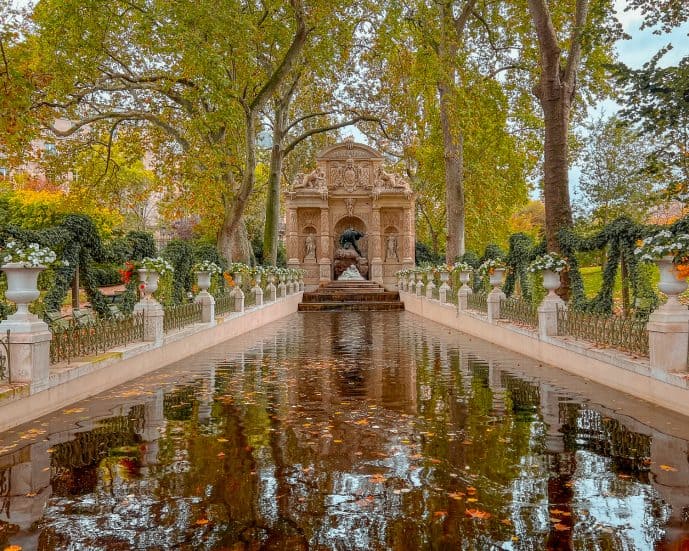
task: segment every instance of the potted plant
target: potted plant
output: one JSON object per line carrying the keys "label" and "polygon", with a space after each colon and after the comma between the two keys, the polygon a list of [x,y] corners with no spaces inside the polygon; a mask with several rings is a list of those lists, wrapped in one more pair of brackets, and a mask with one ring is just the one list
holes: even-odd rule
{"label": "potted plant", "polygon": [[452,267],[452,271],[456,273],[457,271],[459,274],[459,280],[462,285],[461,289],[465,289],[471,290],[468,283],[474,270],[472,266],[465,262],[456,262]]}
{"label": "potted plant", "polygon": [[658,265],[660,273],[659,290],[668,296],[670,300],[676,300],[677,296],[686,290],[687,286],[685,271],[683,267],[689,265],[689,233],[674,235],[668,230],[662,230],[654,235],[643,239],[635,250],[636,257],[643,262],[654,262]]}
{"label": "potted plant", "polygon": [[[5,294],[8,299],[16,303],[17,307],[16,313],[12,315],[11,319],[20,320],[33,318],[28,309],[28,305],[40,296],[37,284],[39,274],[50,265],[56,263],[56,253],[47,247],[42,247],[36,243],[22,244],[15,240],[9,240],[0,252],[1,263],[0,268],[7,276],[7,290]],[[69,265],[66,261],[61,265]]]}
{"label": "potted plant", "polygon": [[568,261],[556,252],[551,252],[539,256],[530,264],[528,270],[533,273],[540,272],[543,274],[543,285],[550,295],[554,295],[556,289],[560,288],[560,273],[568,269]]}
{"label": "potted plant", "polygon": [[221,268],[212,261],[204,260],[205,261],[198,262],[193,265],[192,270],[197,276],[197,283],[202,292],[207,292],[211,285],[211,279],[212,275],[221,273]]}
{"label": "potted plant", "polygon": [[137,264],[139,277],[142,287],[141,287],[146,299],[151,299],[152,294],[156,292],[158,288],[159,278],[169,273],[175,272],[172,265],[166,260],[161,257],[145,257]]}
{"label": "potted plant", "polygon": [[488,259],[480,265],[478,270],[481,275],[488,275],[490,284],[496,289],[501,285],[506,271],[506,265],[504,261],[500,259]]}

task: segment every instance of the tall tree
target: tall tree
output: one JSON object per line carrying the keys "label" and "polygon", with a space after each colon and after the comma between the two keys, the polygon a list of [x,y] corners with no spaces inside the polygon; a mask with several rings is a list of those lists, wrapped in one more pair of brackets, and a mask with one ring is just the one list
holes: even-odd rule
{"label": "tall tree", "polygon": [[543,191],[546,215],[546,225],[545,232],[548,250],[559,251],[557,235],[561,228],[571,226],[573,222],[569,190],[569,158],[568,143],[572,110],[576,98],[579,73],[584,59],[600,65],[605,59],[605,54],[621,31],[613,20],[614,9],[612,0],[574,0],[558,3],[550,3],[545,0],[527,0],[528,8],[536,35],[539,54],[539,75],[533,91],[543,111],[544,121],[544,146]]}
{"label": "tall tree", "polygon": [[227,257],[231,257],[233,240],[242,226],[242,215],[255,184],[256,138],[260,125],[260,114],[281,85],[289,78],[314,28],[313,20],[336,11],[338,6],[314,1],[307,8],[300,0],[264,2],[259,5],[231,2],[219,10],[216,2],[177,3],[122,1],[66,4],[52,0],[44,0],[37,5],[34,15],[40,47],[46,53],[44,62],[57,77],[40,91],[37,106],[74,122],[67,130],[53,129],[58,136],[78,136],[82,129],[105,121],[112,129],[130,121],[142,121],[155,127],[168,139],[167,150],[184,154],[195,167],[200,189],[208,193],[209,185],[219,190],[223,207],[223,217],[219,235],[219,248]]}

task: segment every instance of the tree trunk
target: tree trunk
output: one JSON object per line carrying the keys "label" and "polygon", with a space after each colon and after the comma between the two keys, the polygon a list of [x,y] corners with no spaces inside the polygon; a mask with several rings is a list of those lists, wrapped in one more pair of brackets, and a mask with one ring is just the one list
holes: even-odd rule
{"label": "tree trunk", "polygon": [[280,212],[280,191],[281,175],[284,153],[282,147],[283,131],[281,126],[282,118],[282,114],[278,111],[275,118],[273,136],[273,146],[271,152],[269,181],[268,182],[268,191],[266,199],[265,218],[263,242],[263,263],[274,266],[277,264],[278,238],[278,228]]}
{"label": "tree trunk", "polygon": [[572,215],[570,203],[568,171],[568,134],[571,92],[561,85],[557,87],[555,83],[551,83],[551,89],[541,96],[541,104],[544,112],[545,130],[544,159],[544,192],[545,214],[545,229],[548,251],[560,252],[557,234],[562,227],[572,227]]}
{"label": "tree trunk", "polygon": [[454,263],[456,258],[464,254],[465,250],[464,236],[465,232],[465,219],[463,177],[463,137],[460,130],[453,134],[449,110],[449,103],[450,99],[446,85],[442,84],[438,85],[440,100],[440,118],[443,134],[446,195],[446,211],[447,229],[446,260],[448,264]]}

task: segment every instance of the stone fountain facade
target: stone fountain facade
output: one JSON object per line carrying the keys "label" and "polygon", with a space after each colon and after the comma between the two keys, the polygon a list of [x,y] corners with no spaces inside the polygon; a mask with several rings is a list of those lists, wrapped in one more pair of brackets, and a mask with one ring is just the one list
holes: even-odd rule
{"label": "stone fountain facade", "polygon": [[[318,154],[316,169],[307,174],[299,173],[294,181],[286,203],[287,219],[287,250],[288,266],[307,270],[305,284],[311,287],[334,280],[351,264],[355,264],[365,278],[378,283],[389,289],[396,289],[396,271],[408,267],[413,267],[415,259],[415,199],[409,183],[401,177],[385,170],[383,156],[372,148],[349,139],[325,149]],[[360,256],[351,248],[344,249],[340,244],[340,237],[346,229],[353,229],[365,235],[358,242]]]}

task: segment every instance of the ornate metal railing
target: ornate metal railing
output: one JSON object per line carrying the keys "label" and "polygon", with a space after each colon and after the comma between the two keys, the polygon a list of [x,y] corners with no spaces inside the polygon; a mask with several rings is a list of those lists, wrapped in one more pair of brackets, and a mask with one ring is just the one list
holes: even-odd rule
{"label": "ornate metal railing", "polygon": [[188,303],[165,308],[164,313],[163,328],[166,333],[173,330],[177,330],[194,323],[200,323],[202,318],[202,305],[195,303]]}
{"label": "ornate metal railing", "polygon": [[559,309],[558,314],[558,334],[571,336],[578,340],[584,340],[592,342],[599,346],[609,347],[619,349],[629,353],[644,356],[649,356],[649,348],[648,333],[645,322],[641,320],[616,316],[599,315],[571,310]]}
{"label": "ornate metal railing", "polygon": [[10,378],[11,374],[10,367],[11,369],[10,356],[10,330],[7,330],[5,335],[0,340],[0,382],[5,380],[8,384],[11,382]]}
{"label": "ornate metal railing", "polygon": [[538,316],[537,307],[529,302],[517,297],[512,297],[500,301],[500,317],[515,323],[536,327],[538,326]]}
{"label": "ornate metal railing", "polygon": [[474,292],[467,296],[467,307],[471,310],[475,310],[487,313],[487,294],[483,293],[478,293]]}
{"label": "ornate metal railing", "polygon": [[234,297],[230,295],[230,291],[222,294],[215,297],[215,315],[222,315],[234,311]]}
{"label": "ornate metal railing", "polygon": [[96,319],[88,325],[79,325],[74,323],[64,326],[57,326],[52,328],[52,339],[50,345],[50,363],[69,362],[73,359],[103,352],[116,347],[143,340],[144,334],[144,321],[143,314],[135,314],[121,319]]}

